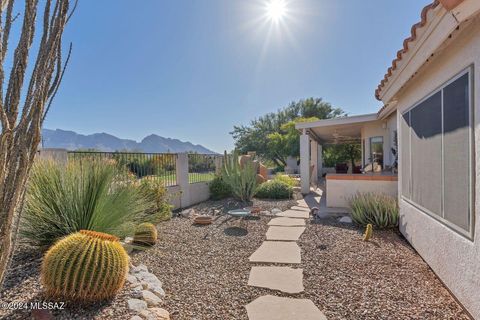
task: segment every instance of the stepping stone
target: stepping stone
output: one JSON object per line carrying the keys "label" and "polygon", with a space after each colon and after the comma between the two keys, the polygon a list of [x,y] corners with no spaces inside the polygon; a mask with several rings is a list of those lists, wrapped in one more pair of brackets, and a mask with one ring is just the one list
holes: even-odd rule
{"label": "stepping stone", "polygon": [[301,199],[303,200],[297,200],[297,206],[306,208],[310,208],[309,207],[305,200]]}
{"label": "stepping stone", "polygon": [[249,320],[327,320],[326,316],[317,308],[311,300],[307,299],[295,299],[267,295],[258,298],[247,305],[246,307]]}
{"label": "stepping stone", "polygon": [[303,269],[296,269],[288,267],[252,267],[249,277],[248,284],[250,286],[266,288],[273,290],[277,290],[291,294],[299,293],[304,291],[303,280]]}
{"label": "stepping stone", "polygon": [[300,247],[294,242],[267,241],[264,241],[260,247],[250,256],[249,261],[251,262],[274,263],[288,263],[297,264],[301,263],[301,258]]}
{"label": "stepping stone", "polygon": [[286,210],[286,211],[279,213],[276,214],[276,216],[281,217],[300,218],[304,219],[308,219],[310,216],[308,211],[289,210]]}
{"label": "stepping stone", "polygon": [[270,226],[305,226],[305,221],[304,219],[300,219],[284,217],[276,217],[278,218],[274,218],[267,224]]}
{"label": "stepping stone", "polygon": [[270,226],[266,234],[266,239],[269,240],[295,241],[299,240],[299,237],[302,235],[306,228],[304,227],[290,227],[274,226]]}
{"label": "stepping stone", "polygon": [[293,206],[292,205],[291,210],[295,210],[302,211],[310,212],[311,209],[307,207]]}

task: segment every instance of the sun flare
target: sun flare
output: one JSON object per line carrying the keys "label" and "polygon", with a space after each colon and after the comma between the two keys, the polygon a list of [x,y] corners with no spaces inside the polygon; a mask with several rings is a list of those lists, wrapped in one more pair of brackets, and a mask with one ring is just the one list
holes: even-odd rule
{"label": "sun flare", "polygon": [[267,3],[266,8],[266,12],[269,19],[276,22],[280,20],[285,16],[287,11],[287,7],[285,1],[283,0],[271,0]]}

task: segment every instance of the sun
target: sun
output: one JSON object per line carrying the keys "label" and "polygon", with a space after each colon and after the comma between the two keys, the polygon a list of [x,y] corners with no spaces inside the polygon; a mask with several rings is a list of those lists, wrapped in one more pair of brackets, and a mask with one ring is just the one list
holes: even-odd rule
{"label": "sun", "polygon": [[284,0],[271,0],[267,3],[266,8],[266,13],[268,18],[273,21],[277,22],[283,18],[286,14],[287,12],[287,8],[286,4]]}

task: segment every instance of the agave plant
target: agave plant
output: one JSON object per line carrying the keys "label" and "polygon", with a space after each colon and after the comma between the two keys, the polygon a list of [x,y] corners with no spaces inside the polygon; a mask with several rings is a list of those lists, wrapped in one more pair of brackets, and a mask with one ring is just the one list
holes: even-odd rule
{"label": "agave plant", "polygon": [[350,205],[352,213],[352,219],[358,224],[362,226],[367,226],[369,223],[378,228],[398,227],[399,213],[398,204],[396,198],[384,194],[366,193],[358,193],[350,199]]}
{"label": "agave plant", "polygon": [[236,152],[229,156],[225,150],[224,157],[224,163],[222,173],[222,177],[226,184],[228,184],[232,190],[233,195],[240,200],[244,202],[250,202],[255,194],[257,186],[257,172],[255,165],[251,159],[247,159],[240,164],[238,153]]}
{"label": "agave plant", "polygon": [[146,221],[150,221],[156,217],[145,210],[155,205],[152,200],[144,196],[140,188],[131,183],[125,183],[121,179],[122,174],[118,172],[118,167],[105,162],[91,160],[89,161],[75,161],[62,165],[48,161],[37,162],[32,171],[29,183],[25,206],[20,227],[20,234],[23,240],[35,246],[49,246],[57,240],[67,235],[83,230],[89,230],[111,234],[121,238],[132,233],[136,225]]}

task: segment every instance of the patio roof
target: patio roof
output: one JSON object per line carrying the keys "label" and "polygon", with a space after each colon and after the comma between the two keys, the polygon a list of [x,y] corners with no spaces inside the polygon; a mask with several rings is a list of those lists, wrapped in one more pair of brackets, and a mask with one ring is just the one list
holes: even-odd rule
{"label": "patio roof", "polygon": [[364,124],[378,121],[377,113],[371,113],[373,114],[368,114],[353,116],[321,120],[312,122],[305,122],[296,124],[296,129],[303,131],[304,130],[309,133],[312,138],[323,144],[334,144],[360,141],[361,137],[361,130]]}

